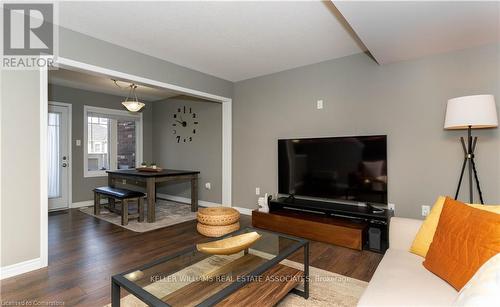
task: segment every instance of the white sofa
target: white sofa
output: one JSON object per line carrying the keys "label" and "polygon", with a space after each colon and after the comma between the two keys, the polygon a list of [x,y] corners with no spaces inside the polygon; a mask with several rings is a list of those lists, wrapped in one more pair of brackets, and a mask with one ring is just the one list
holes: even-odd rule
{"label": "white sofa", "polygon": [[383,258],[363,295],[357,305],[360,306],[451,306],[458,295],[457,291],[447,283],[424,268],[422,263],[425,259],[408,251],[418,230],[422,222],[421,220],[393,217],[391,220],[389,234],[389,243],[390,247]]}

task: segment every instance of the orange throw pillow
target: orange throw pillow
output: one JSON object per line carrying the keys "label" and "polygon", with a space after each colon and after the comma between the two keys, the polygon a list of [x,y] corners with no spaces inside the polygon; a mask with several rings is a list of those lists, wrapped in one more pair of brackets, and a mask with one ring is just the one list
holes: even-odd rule
{"label": "orange throw pillow", "polygon": [[423,263],[424,267],[447,282],[458,291],[468,282],[479,268],[489,259],[500,252],[500,214],[493,213],[468,206],[460,202],[447,197],[442,211],[436,231],[425,260]]}

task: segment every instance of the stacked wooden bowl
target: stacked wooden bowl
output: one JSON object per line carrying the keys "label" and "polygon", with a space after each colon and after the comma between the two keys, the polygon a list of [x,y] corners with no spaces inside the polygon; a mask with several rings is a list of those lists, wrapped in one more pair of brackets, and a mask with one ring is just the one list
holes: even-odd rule
{"label": "stacked wooden bowl", "polygon": [[239,221],[240,215],[238,211],[232,208],[224,207],[212,207],[208,208],[203,208],[198,210],[197,215],[198,224],[197,225],[197,229],[200,234],[210,237],[219,237],[231,232],[238,230],[240,228]]}

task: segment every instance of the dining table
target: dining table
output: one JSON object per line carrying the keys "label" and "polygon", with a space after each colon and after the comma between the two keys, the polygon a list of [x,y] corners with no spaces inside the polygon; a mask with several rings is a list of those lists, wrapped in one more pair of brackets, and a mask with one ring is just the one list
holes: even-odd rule
{"label": "dining table", "polygon": [[[136,184],[141,183],[146,185],[147,203],[147,222],[152,223],[156,221],[156,187],[158,183],[170,183],[191,181],[191,211],[195,213],[198,209],[198,178],[200,171],[186,170],[163,169],[155,171],[143,171],[135,169],[121,169],[117,170],[107,170],[109,187],[115,187],[117,183]],[[109,205],[113,207],[115,201],[110,199]]]}

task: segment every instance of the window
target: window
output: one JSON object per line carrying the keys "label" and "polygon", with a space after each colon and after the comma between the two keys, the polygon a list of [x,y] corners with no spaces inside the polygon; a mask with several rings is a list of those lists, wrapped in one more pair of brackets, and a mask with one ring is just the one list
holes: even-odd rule
{"label": "window", "polygon": [[110,129],[110,119],[102,117],[88,116],[87,114],[87,151],[88,159],[87,170],[91,171],[108,170],[110,165],[109,149]]}
{"label": "window", "polygon": [[142,114],[133,114],[126,111],[85,106],[84,109],[85,138],[84,142],[85,146],[84,151],[84,177],[106,176],[106,170],[125,169],[136,167],[142,160]]}

